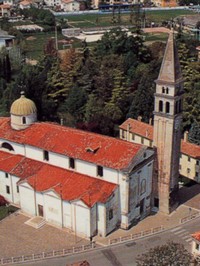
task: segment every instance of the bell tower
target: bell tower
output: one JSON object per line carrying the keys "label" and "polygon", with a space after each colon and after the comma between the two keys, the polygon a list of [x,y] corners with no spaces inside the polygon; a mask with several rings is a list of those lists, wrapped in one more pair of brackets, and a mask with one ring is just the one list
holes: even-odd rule
{"label": "bell tower", "polygon": [[169,214],[177,204],[177,195],[179,171],[179,162],[181,138],[182,109],[183,87],[183,79],[181,73],[180,65],[178,57],[178,53],[174,39],[173,32],[170,32],[166,47],[166,48],[159,75],[156,81],[156,92],[154,95],[155,102],[154,109],[154,137],[153,139],[157,154],[157,162],[156,171],[154,179],[154,198],[158,201],[159,211],[166,214]]}

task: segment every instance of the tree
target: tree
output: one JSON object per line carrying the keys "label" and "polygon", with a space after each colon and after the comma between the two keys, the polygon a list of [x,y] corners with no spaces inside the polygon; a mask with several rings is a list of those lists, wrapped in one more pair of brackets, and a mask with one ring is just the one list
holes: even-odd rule
{"label": "tree", "polygon": [[189,129],[189,133],[188,137],[189,141],[195,144],[200,145],[200,123],[197,122],[197,121],[193,121],[195,122],[192,124],[190,131]]}
{"label": "tree", "polygon": [[136,262],[138,266],[148,266],[152,265],[157,266],[188,266],[193,262],[194,262],[193,256],[184,248],[184,245],[178,243],[172,242],[169,241],[167,244],[153,248],[152,248],[146,253],[145,253],[138,257]]}

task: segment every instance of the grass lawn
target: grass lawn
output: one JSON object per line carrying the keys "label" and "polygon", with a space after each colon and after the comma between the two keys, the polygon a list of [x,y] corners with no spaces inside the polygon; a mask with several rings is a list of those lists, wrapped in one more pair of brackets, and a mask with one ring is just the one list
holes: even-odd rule
{"label": "grass lawn", "polygon": [[158,41],[162,41],[166,42],[168,38],[169,34],[167,33],[153,33],[155,34],[147,33],[149,34],[144,34],[145,38],[145,41],[150,42]]}
{"label": "grass lawn", "polygon": [[0,209],[0,220],[1,220],[8,216],[9,214],[14,212],[18,210],[19,209],[13,206],[5,207],[7,206],[1,206]]}
{"label": "grass lawn", "polygon": [[[50,38],[55,38],[55,33],[54,31],[52,32],[46,32],[36,33],[24,34],[25,40],[25,48],[27,52],[26,51],[26,56],[31,59],[39,59],[43,52],[44,48],[44,46]],[[63,39],[64,39],[64,36],[60,33],[58,31],[58,40]],[[61,49],[61,47],[58,48]]]}

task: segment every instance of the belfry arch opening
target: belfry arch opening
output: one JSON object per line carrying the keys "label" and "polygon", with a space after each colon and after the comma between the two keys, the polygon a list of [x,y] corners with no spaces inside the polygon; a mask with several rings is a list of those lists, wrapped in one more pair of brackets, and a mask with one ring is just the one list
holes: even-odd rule
{"label": "belfry arch opening", "polygon": [[159,112],[163,112],[163,101],[160,100],[159,103]]}
{"label": "belfry arch opening", "polygon": [[11,144],[10,144],[6,142],[4,142],[3,144],[2,142],[1,148],[6,149],[10,151],[14,151],[14,149]]}

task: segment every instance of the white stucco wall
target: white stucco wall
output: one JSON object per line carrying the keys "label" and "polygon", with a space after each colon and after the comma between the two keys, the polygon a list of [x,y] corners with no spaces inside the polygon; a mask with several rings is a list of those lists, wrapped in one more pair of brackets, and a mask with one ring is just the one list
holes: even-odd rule
{"label": "white stucco wall", "polygon": [[[144,137],[134,133],[128,132],[126,131],[128,130],[124,130],[120,129],[120,139],[126,140],[130,142],[140,144],[145,145],[149,147],[152,147],[152,142],[153,144],[152,140],[151,140],[147,137]],[[149,133],[147,131],[147,136],[148,136]]]}
{"label": "white stucco wall", "polygon": [[102,237],[106,236],[106,208],[104,204],[102,203],[98,203],[97,206],[97,219],[98,235],[100,236],[104,236]]}
{"label": "white stucco wall", "polygon": [[51,223],[62,227],[62,201],[58,195],[55,192],[51,191],[49,192],[47,192],[43,195],[44,199],[44,215],[46,220]]}
{"label": "white stucco wall", "polygon": [[72,227],[75,234],[86,237],[90,237],[91,235],[90,212],[90,208],[81,201],[75,201],[71,203],[72,205],[72,221],[73,225]]}
{"label": "white stucco wall", "polygon": [[[2,171],[0,171],[0,195],[1,195],[7,200],[10,202],[13,202],[13,198],[12,185],[12,181],[9,173],[7,178],[6,175],[6,173]],[[7,185],[9,188],[10,193],[7,193],[6,188]]]}
{"label": "white stucco wall", "polygon": [[27,213],[33,216],[37,215],[36,214],[35,209],[35,200],[36,194],[34,190],[26,183],[22,183],[24,184],[19,184],[20,200],[20,206],[23,212]]}
{"label": "white stucco wall", "polygon": [[13,202],[18,205],[20,204],[20,196],[18,191],[17,190],[17,183],[20,179],[19,177],[15,176],[11,176],[12,181],[12,185],[13,189],[12,188],[13,196]]}
{"label": "white stucco wall", "polygon": [[65,201],[63,201],[63,223],[64,227],[68,228],[72,230],[72,206],[69,202]]}
{"label": "white stucco wall", "polygon": [[188,156],[189,155],[182,154],[180,158],[180,166],[179,170],[180,174],[191,179],[195,180],[196,178],[196,159],[193,158]]}
{"label": "white stucco wall", "polygon": [[[8,141],[4,139],[0,139],[0,149],[4,151],[9,152],[15,154],[25,155],[25,150],[24,145],[9,141]],[[8,149],[2,148],[2,144],[5,143],[7,143],[11,145],[13,147],[14,151],[14,152],[12,151],[10,152]]]}

